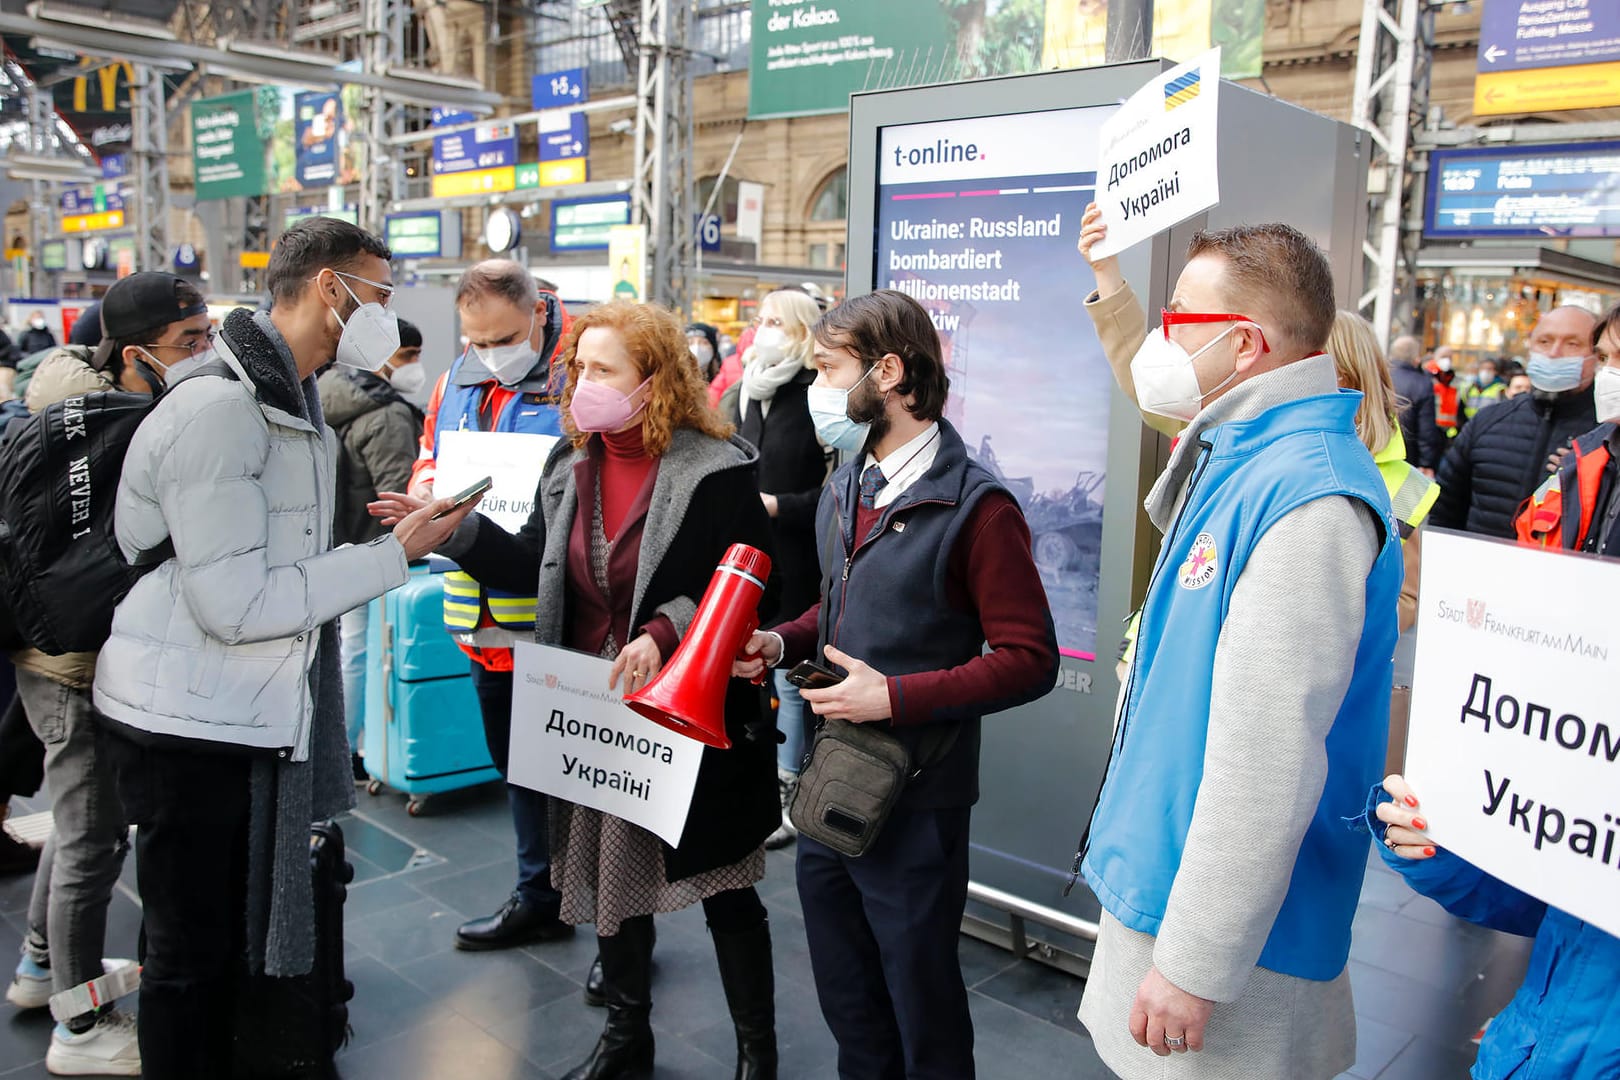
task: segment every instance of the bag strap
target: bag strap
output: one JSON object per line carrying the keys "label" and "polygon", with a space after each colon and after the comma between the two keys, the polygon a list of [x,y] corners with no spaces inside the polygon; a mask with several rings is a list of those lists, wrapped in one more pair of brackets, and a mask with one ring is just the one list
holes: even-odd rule
{"label": "bag strap", "polygon": [[836,497],[834,497],[825,538],[825,548],[827,555],[827,566],[823,577],[822,600],[818,616],[818,634],[822,643],[827,643],[828,627],[827,623],[828,601],[833,587],[835,558],[835,543],[838,537],[840,523]]}
{"label": "bag strap", "polygon": [[[910,776],[913,780],[925,770],[939,764],[953,749],[960,732],[961,723],[928,725],[922,736]],[[822,604],[818,619],[818,632],[823,642],[827,642],[827,598],[832,592],[836,562],[834,546],[841,523],[834,498],[833,512],[829,516],[829,525],[826,531],[826,547],[828,562],[823,581]]]}

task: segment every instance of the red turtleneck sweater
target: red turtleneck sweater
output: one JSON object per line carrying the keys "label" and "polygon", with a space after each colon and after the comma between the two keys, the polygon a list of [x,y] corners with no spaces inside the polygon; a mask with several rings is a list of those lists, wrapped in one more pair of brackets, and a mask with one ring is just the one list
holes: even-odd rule
{"label": "red turtleneck sweater", "polygon": [[600,474],[604,532],[610,541],[616,539],[650,474],[656,468],[656,460],[647,454],[641,424],[637,424],[626,431],[601,435],[604,452],[601,459]]}

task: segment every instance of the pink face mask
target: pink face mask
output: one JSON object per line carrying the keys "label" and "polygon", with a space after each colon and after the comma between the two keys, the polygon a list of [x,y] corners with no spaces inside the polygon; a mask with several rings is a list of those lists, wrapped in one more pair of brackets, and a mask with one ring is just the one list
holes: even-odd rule
{"label": "pink face mask", "polygon": [[628,395],[602,383],[581,379],[575,385],[570,410],[576,429],[582,432],[612,432],[624,427],[641,414],[646,404],[645,393],[651,381],[650,377]]}

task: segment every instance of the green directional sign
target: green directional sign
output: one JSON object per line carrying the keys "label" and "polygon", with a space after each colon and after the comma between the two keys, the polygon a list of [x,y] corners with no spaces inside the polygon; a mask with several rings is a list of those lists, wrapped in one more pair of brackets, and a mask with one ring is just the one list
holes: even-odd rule
{"label": "green directional sign", "polygon": [[538,163],[530,163],[516,165],[515,184],[515,189],[520,190],[536,188],[540,186],[540,167]]}

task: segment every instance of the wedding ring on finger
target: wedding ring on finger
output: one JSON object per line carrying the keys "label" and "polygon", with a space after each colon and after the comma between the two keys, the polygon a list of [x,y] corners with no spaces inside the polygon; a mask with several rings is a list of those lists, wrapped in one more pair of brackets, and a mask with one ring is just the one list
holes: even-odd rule
{"label": "wedding ring on finger", "polygon": [[1164,1040],[1166,1046],[1173,1050],[1180,1050],[1186,1048],[1186,1040],[1184,1036],[1166,1036]]}
{"label": "wedding ring on finger", "polygon": [[1386,847],[1393,852],[1397,850],[1397,842],[1386,832],[1383,842]]}

